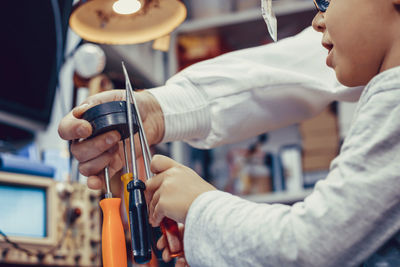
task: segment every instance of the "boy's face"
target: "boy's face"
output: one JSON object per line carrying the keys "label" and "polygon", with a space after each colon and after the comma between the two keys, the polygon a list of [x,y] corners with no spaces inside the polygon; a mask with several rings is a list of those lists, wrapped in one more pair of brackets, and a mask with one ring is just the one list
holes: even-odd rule
{"label": "boy's face", "polygon": [[314,29],[323,33],[322,45],[330,51],[326,63],[335,70],[338,80],[343,84],[349,86],[355,86],[367,84],[373,76],[390,67],[391,63],[387,56],[393,54],[393,50],[399,50],[399,42],[400,28],[399,19],[400,15],[393,3],[400,0],[331,0],[327,11],[323,13],[319,12],[313,20],[313,25]]}

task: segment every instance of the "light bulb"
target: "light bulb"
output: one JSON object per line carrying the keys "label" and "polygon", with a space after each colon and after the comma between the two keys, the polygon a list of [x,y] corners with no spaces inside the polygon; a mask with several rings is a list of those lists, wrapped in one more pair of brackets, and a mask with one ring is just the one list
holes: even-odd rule
{"label": "light bulb", "polygon": [[74,62],[75,70],[81,77],[86,78],[91,78],[97,75],[103,71],[105,67],[106,59],[105,54],[103,50],[100,46],[93,44],[87,43],[80,46],[75,53],[73,57]]}
{"label": "light bulb", "polygon": [[117,0],[113,5],[113,9],[116,13],[125,15],[132,14],[140,10],[141,8],[141,2],[138,0]]}

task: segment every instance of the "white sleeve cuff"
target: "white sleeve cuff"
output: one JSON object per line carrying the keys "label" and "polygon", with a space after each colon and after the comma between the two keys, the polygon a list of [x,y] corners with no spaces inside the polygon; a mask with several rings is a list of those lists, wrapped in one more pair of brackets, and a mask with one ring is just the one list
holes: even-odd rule
{"label": "white sleeve cuff", "polygon": [[149,92],[156,98],[160,105],[163,112],[165,125],[165,133],[162,142],[169,142],[174,141],[204,139],[208,134],[211,128],[210,111],[209,113],[206,97],[197,89],[173,84],[167,85],[147,90]]}

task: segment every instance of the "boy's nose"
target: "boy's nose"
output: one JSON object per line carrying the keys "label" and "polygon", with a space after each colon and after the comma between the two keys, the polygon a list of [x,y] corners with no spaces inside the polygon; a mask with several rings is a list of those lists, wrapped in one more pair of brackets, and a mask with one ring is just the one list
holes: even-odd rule
{"label": "boy's nose", "polygon": [[324,17],[324,13],[322,12],[318,12],[315,16],[312,22],[312,25],[315,31],[320,32],[324,32],[326,28],[325,23]]}

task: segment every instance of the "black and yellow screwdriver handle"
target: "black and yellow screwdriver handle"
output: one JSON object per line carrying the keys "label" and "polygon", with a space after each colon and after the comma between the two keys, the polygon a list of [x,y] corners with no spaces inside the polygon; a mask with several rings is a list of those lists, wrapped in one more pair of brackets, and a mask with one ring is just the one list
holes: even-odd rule
{"label": "black and yellow screwdriver handle", "polygon": [[128,187],[129,181],[130,183],[133,179],[133,177],[132,173],[128,172],[129,173],[126,173],[121,176],[121,180],[123,184],[123,196],[126,212],[128,220],[128,223],[130,223],[129,214],[129,193],[127,189]]}

